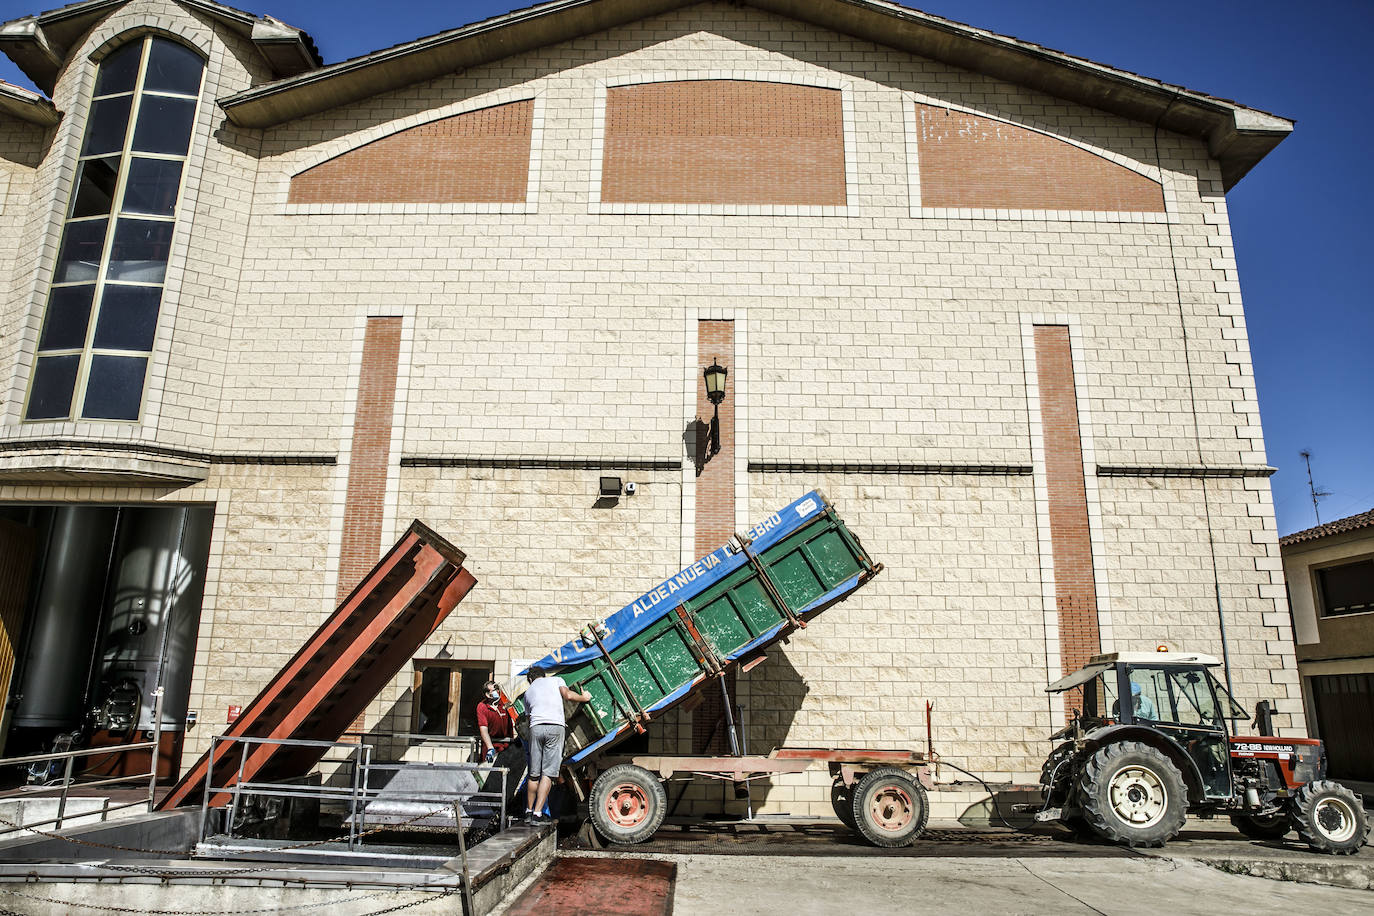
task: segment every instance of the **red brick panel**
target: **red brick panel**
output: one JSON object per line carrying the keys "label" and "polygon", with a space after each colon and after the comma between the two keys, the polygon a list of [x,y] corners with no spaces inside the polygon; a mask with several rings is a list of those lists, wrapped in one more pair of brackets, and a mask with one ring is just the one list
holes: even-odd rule
{"label": "red brick panel", "polygon": [[1049,516],[1063,673],[1079,669],[1100,647],[1096,590],[1070,343],[1068,328],[1061,326],[1035,326],[1035,348],[1049,506]]}
{"label": "red brick panel", "polygon": [[526,201],[532,132],[533,100],[525,100],[474,111],[406,129],[340,155],[292,177],[288,201],[295,203],[398,203],[521,202]]}
{"label": "red brick panel", "polygon": [[842,107],[840,90],[777,83],[727,80],[703,80],[654,83],[610,88],[607,93],[601,198],[604,202],[840,206],[846,203]]}
{"label": "red brick panel", "polygon": [[1163,190],[1157,182],[1116,163],[1059,139],[1001,121],[917,103],[917,138],[921,206],[938,208],[1033,209],[1097,211],[1164,212]]}
{"label": "red brick panel", "polygon": [[[696,479],[695,504],[695,554],[701,556],[723,545],[735,531],[735,451],[733,335],[733,322],[728,320],[703,320],[698,322],[697,353],[701,370],[715,362],[729,370],[725,399],[718,407],[721,451],[707,461]],[[721,719],[724,708],[718,685],[707,685],[703,690],[703,704],[692,714],[693,753],[729,753],[728,734]],[[697,417],[708,425],[718,409],[707,400],[703,378],[697,374]],[[735,682],[732,670],[727,685],[733,699]]]}
{"label": "red brick panel", "polygon": [[400,317],[369,318],[365,336],[355,412],[345,504],[337,592],[337,599],[342,601],[377,561],[382,551],[382,526],[392,429],[402,322]]}

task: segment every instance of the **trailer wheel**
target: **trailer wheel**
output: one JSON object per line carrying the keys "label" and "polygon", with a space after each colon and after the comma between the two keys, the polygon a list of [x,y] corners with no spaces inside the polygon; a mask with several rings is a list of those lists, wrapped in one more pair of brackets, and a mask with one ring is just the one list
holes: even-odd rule
{"label": "trailer wheel", "polygon": [[1084,819],[1096,834],[1111,842],[1133,847],[1161,847],[1181,830],[1186,820],[1186,791],[1182,776],[1173,763],[1158,750],[1140,742],[1122,741],[1101,747],[1089,758],[1079,774],[1078,790]]}
{"label": "trailer wheel", "polygon": [[1293,829],[1288,815],[1285,811],[1273,814],[1263,815],[1233,815],[1230,819],[1237,830],[1250,839],[1269,841],[1281,839]]}
{"label": "trailer wheel", "polygon": [[852,788],[844,784],[843,778],[837,776],[832,783],[830,797],[833,810],[836,815],[846,827],[852,831],[856,829],[853,812]]}
{"label": "trailer wheel", "polygon": [[852,813],[855,829],[873,845],[881,847],[900,847],[911,844],[925,828],[929,814],[926,793],[923,787],[905,771],[895,767],[881,767],[866,774],[857,783],[852,792]]}
{"label": "trailer wheel", "polygon": [[1301,839],[1316,851],[1340,855],[1352,854],[1362,846],[1369,828],[1360,798],[1348,788],[1332,780],[1317,780],[1304,785],[1297,790],[1292,801],[1290,812],[1291,820]]}
{"label": "trailer wheel", "polygon": [[604,772],[595,780],[589,799],[590,816],[596,829],[611,842],[619,844],[636,844],[646,841],[654,835],[665,817],[667,802],[666,793],[660,780],[648,770],[632,764],[617,764]]}

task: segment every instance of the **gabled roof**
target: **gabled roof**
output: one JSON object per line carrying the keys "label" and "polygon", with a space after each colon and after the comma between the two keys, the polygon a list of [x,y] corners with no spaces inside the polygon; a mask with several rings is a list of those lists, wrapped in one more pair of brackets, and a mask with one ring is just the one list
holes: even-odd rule
{"label": "gabled roof", "polygon": [[[1275,115],[1016,39],[979,29],[882,0],[736,0],[759,9],[1000,79],[1207,142],[1210,154],[1219,161],[1225,187],[1229,189],[1293,130],[1293,122]],[[611,28],[690,5],[700,0],[554,0],[250,89],[219,101],[231,121],[243,127],[266,128],[453,72]]]}
{"label": "gabled roof", "polygon": [[61,116],[51,102],[40,95],[22,87],[0,80],[0,111],[17,118],[47,127],[58,123]]}
{"label": "gabled roof", "polygon": [[[84,0],[66,6],[0,24],[0,47],[39,88],[50,94],[74,44],[104,16],[129,0]],[[199,11],[234,29],[254,43],[276,77],[289,77],[320,66],[322,61],[314,42],[307,33],[270,17],[262,17],[206,0],[178,0],[181,4]]]}
{"label": "gabled roof", "polygon": [[1279,539],[1279,545],[1284,546],[1315,540],[1332,535],[1344,533],[1365,528],[1374,527],[1374,509],[1290,534]]}

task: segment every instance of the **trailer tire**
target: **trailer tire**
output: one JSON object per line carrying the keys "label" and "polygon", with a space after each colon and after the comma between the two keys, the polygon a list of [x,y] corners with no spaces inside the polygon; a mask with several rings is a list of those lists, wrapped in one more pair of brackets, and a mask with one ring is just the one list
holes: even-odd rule
{"label": "trailer tire", "polygon": [[896,767],[880,767],[864,775],[853,788],[851,811],[856,831],[874,846],[891,848],[909,845],[922,833],[928,821],[929,808],[924,787],[906,771]]}
{"label": "trailer tire", "polygon": [[632,764],[618,764],[606,770],[595,780],[589,798],[590,817],[595,828],[612,843],[630,845],[644,842],[651,838],[660,826],[666,814],[667,796],[661,781],[650,771]]}
{"label": "trailer tire", "polygon": [[837,776],[832,783],[830,798],[834,813],[847,828],[852,831],[856,830],[853,811],[852,787],[846,786],[842,777]]}
{"label": "trailer tire", "polygon": [[1285,812],[1266,815],[1234,815],[1229,818],[1238,831],[1252,840],[1269,841],[1279,840],[1289,833],[1293,828],[1289,815]]}
{"label": "trailer tire", "polygon": [[1161,847],[1181,830],[1186,820],[1187,798],[1184,781],[1176,766],[1163,753],[1141,742],[1121,741],[1103,746],[1089,757],[1079,774],[1077,787],[1084,819],[1095,834],[1111,842],[1132,847]]}
{"label": "trailer tire", "polygon": [[1330,854],[1348,855],[1357,851],[1363,844],[1369,828],[1359,796],[1343,785],[1331,780],[1316,780],[1299,787],[1292,800],[1290,814],[1293,827],[1305,843],[1314,850]]}

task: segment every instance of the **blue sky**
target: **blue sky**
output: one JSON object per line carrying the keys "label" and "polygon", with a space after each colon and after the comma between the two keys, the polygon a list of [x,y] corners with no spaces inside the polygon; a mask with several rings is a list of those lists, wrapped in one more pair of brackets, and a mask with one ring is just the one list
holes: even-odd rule
{"label": "blue sky", "polygon": [[[1298,5],[1288,0],[926,0],[906,5],[1262,109],[1296,120],[1298,129],[1231,191],[1228,199],[1266,440],[1280,534],[1315,524],[1300,450],[1310,449],[1317,486],[1332,492],[1319,505],[1325,522],[1374,508],[1374,318],[1366,279],[1374,173],[1365,158],[1374,145],[1374,120],[1369,117],[1374,75],[1367,63],[1368,38],[1374,34],[1374,4],[1361,0],[1312,0]],[[421,0],[384,5],[368,0],[234,0],[230,5],[277,17],[311,33],[328,64],[530,4]],[[61,4],[0,0],[0,22]],[[0,79],[33,88],[8,59],[0,56]]]}

